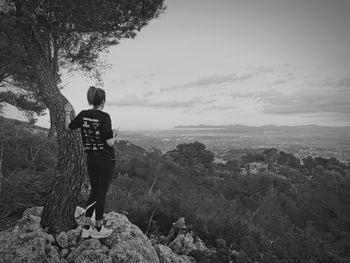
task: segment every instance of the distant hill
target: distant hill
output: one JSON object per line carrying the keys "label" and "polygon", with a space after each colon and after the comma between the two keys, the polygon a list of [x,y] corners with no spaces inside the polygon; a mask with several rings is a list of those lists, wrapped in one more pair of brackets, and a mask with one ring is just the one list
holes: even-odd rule
{"label": "distant hill", "polygon": [[15,128],[18,129],[22,129],[27,131],[33,134],[42,133],[43,133],[47,134],[49,131],[49,129],[36,125],[34,125],[28,122],[15,119],[5,118],[7,117],[1,116],[0,117],[0,125],[10,125]]}
{"label": "distant hill", "polygon": [[257,126],[233,125],[205,125],[199,124],[201,125],[180,125],[173,127],[176,129],[218,129],[223,131],[238,132],[276,132],[280,131],[280,132],[284,131],[284,132],[288,131],[289,132],[293,131],[300,132],[321,132],[325,131],[350,132],[350,126],[338,127],[325,126],[313,125],[308,125],[286,126],[269,125]]}

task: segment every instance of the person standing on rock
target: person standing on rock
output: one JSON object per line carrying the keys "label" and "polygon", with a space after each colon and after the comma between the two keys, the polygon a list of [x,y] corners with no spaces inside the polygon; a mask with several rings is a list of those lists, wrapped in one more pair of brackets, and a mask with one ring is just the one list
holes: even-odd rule
{"label": "person standing on rock", "polygon": [[[71,114],[73,107],[69,103],[65,105],[65,126],[67,130],[80,128],[83,143],[87,159],[87,169],[91,186],[91,190],[87,205],[85,217],[85,224],[82,233],[82,238],[86,238],[90,237],[97,238],[105,238],[112,234],[113,230],[104,227],[102,223],[105,206],[105,198],[109,187],[116,163],[114,150],[113,146],[116,139],[117,134],[116,130],[112,130],[110,115],[103,111],[106,98],[105,92],[103,89],[92,86],[88,89],[87,98],[89,105],[92,105],[92,109],[83,110],[71,121]],[[95,210],[95,227],[92,226],[92,215]]]}

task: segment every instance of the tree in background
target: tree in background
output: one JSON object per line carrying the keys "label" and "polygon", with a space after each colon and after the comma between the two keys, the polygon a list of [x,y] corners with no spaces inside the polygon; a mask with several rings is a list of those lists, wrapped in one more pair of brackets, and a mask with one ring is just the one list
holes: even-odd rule
{"label": "tree in background", "polygon": [[[34,119],[36,120],[35,116],[41,116],[45,115],[45,109],[46,109],[45,105],[41,102],[36,101],[35,96],[34,98],[33,94],[28,93],[24,93],[20,91],[17,92],[9,91],[10,90],[6,91],[0,92],[0,103],[6,103],[14,106],[18,109],[24,113],[28,120]],[[52,133],[51,134],[50,132],[48,137],[51,137]]]}
{"label": "tree in background", "polygon": [[[109,47],[116,45],[123,38],[134,38],[138,32],[152,19],[157,17],[164,9],[163,0],[88,0],[55,0],[30,0],[26,1],[12,0],[3,0],[0,5],[0,56],[6,58],[7,64],[0,66],[1,70],[0,74],[2,79],[11,76],[13,68],[16,68],[18,61],[22,61],[23,65],[20,69],[28,70],[36,80],[35,85],[29,87],[36,99],[44,104],[49,110],[52,117],[51,119],[57,131],[58,153],[58,161],[55,170],[56,180],[53,185],[51,193],[45,204],[41,223],[43,227],[50,226],[50,231],[57,232],[71,228],[75,226],[74,213],[81,185],[85,172],[85,160],[82,145],[77,131],[66,131],[64,127],[64,105],[69,102],[61,93],[57,83],[59,67],[73,71],[77,70],[98,76],[97,70],[101,64],[101,55],[107,52]],[[57,61],[55,65],[58,70],[52,70],[51,54],[56,52]]]}
{"label": "tree in background", "polygon": [[0,124],[0,199],[2,195],[3,183],[3,168],[4,150],[6,143],[7,145],[8,139],[8,125],[6,125],[3,122],[2,116],[0,116],[1,117],[0,122],[1,126]]}
{"label": "tree in background", "polygon": [[207,150],[205,145],[199,142],[195,142],[191,143],[185,144],[180,144],[173,150],[168,152],[168,153],[175,161],[180,163],[183,165],[187,166],[191,166],[197,164],[201,164],[205,167],[209,167],[213,161],[214,159],[214,154],[208,150]]}
{"label": "tree in background", "polygon": [[291,153],[286,153],[282,151],[280,151],[279,154],[279,156],[277,160],[280,165],[287,165],[292,168],[300,168],[300,160]]}
{"label": "tree in background", "polygon": [[[1,87],[5,87],[6,91],[0,92],[0,103],[2,104],[6,103],[11,105],[22,111],[29,121],[36,120],[35,116],[41,116],[45,115],[46,106],[34,93],[39,89],[35,86],[39,85],[39,84],[23,45],[11,43],[12,39],[7,37],[12,33],[9,32],[10,28],[0,23],[0,29],[2,33],[3,41],[0,42],[0,47],[2,52],[0,52],[0,70],[1,68],[0,79]],[[47,39],[48,50],[46,55],[49,57],[49,66],[58,84],[60,80],[58,73],[58,59],[56,51],[57,47],[52,47],[51,42]],[[54,126],[53,121],[50,117],[50,130],[48,136],[49,138],[53,136],[54,132]],[[54,52],[50,52],[51,47]],[[1,7],[5,8],[5,4]]]}

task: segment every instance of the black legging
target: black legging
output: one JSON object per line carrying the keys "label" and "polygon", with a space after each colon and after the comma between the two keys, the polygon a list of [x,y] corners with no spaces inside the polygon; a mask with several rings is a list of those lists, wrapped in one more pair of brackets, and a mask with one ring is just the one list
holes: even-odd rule
{"label": "black legging", "polygon": [[88,200],[88,205],[89,205],[96,201],[97,202],[86,211],[86,217],[92,217],[93,212],[95,209],[95,220],[102,220],[104,212],[105,206],[105,199],[111,180],[114,170],[116,161],[111,159],[109,156],[97,153],[87,155],[87,168],[90,180],[91,188],[90,196]]}

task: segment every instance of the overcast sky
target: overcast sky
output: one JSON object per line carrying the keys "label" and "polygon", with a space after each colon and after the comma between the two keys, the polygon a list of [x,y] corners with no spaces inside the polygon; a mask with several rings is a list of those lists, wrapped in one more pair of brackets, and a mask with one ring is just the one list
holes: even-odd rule
{"label": "overcast sky", "polygon": [[[350,0],[170,0],[166,0],[167,9],[158,19],[151,22],[134,40],[122,40],[119,45],[111,49],[107,57],[111,67],[104,76],[104,88],[107,94],[107,102],[105,110],[110,113],[114,126],[124,130],[168,129],[177,125],[196,124],[232,124],[255,125],[273,124],[280,125],[314,124],[334,126],[350,126]],[[63,92],[72,103],[77,112],[88,107],[86,100],[87,87],[94,84],[93,80],[84,79],[78,75],[71,76],[65,75],[62,82],[66,85]],[[39,121],[39,125],[48,126],[47,117]]]}

